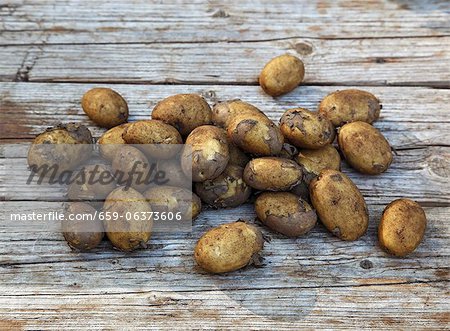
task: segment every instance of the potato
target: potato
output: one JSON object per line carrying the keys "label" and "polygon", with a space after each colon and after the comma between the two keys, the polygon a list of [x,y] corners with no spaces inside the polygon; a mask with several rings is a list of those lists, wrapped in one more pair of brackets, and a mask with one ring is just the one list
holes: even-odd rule
{"label": "potato", "polygon": [[180,213],[181,221],[190,221],[195,219],[200,213],[202,205],[199,197],[194,193],[187,189],[169,186],[154,186],[145,192],[144,196],[149,203],[153,211],[166,214],[173,213],[175,220],[176,213]]}
{"label": "potato", "polygon": [[275,191],[284,191],[289,190],[299,183],[302,178],[302,171],[300,166],[294,161],[287,159],[276,157],[263,157],[259,158],[256,158],[250,161],[245,168],[243,177],[245,182],[250,186],[258,190]]}
{"label": "potato", "polygon": [[[124,124],[114,127],[105,132],[98,140],[99,148],[100,155],[105,159],[109,161],[112,161],[115,155],[121,144],[126,144],[125,140],[121,137],[124,131],[131,123],[124,123]],[[107,146],[111,144],[113,146]]]}
{"label": "potato", "polygon": [[335,137],[335,131],[333,125],[328,119],[321,115],[303,108],[288,109],[282,116],[280,120],[280,129],[285,138],[293,145],[300,148],[317,149],[332,143]]}
{"label": "potato", "polygon": [[327,145],[319,149],[312,150],[304,149],[300,150],[298,154],[295,159],[298,164],[302,167],[303,173],[303,177],[307,185],[314,178],[319,175],[321,171],[325,169],[340,170],[340,165],[341,159],[338,151],[331,145]]}
{"label": "potato", "polygon": [[101,164],[97,164],[93,165],[88,165],[84,167],[74,176],[72,184],[68,187],[67,196],[70,201],[81,201],[89,203],[96,208],[100,208],[103,204],[105,199],[110,192],[116,188],[116,181],[112,174],[110,168]]}
{"label": "potato", "polygon": [[393,156],[390,145],[383,135],[375,128],[369,124],[359,121],[346,124],[340,128],[338,136],[338,144],[346,160],[353,168],[362,173],[375,175],[386,171],[393,160]]}
{"label": "potato", "polygon": [[245,114],[255,116],[262,115],[263,117],[267,117],[263,112],[254,106],[250,104],[239,99],[233,99],[235,100],[225,101],[214,105],[212,112],[212,120],[213,124],[220,127],[227,128],[230,123],[231,119],[238,115],[243,115]]}
{"label": "potato", "polygon": [[95,217],[96,210],[93,207],[86,203],[78,202],[68,204],[65,213],[65,217],[62,223],[62,230],[65,240],[72,249],[82,251],[88,251],[98,246],[102,240],[104,233],[102,221]]}
{"label": "potato", "polygon": [[153,224],[151,214],[152,210],[150,205],[142,194],[132,188],[126,188],[122,186],[117,188],[109,194],[103,207],[103,212],[110,212],[111,218],[105,218],[103,222],[107,236],[115,248],[124,251],[131,251],[141,247],[145,247],[150,238]]}
{"label": "potato", "polygon": [[[152,157],[160,159],[169,159],[179,152],[181,146],[176,146],[183,143],[180,133],[172,126],[161,121],[155,120],[144,120],[140,121],[134,122],[125,128],[122,137],[127,144],[145,144],[142,149],[142,151]],[[140,146],[134,146],[138,148]]]}
{"label": "potato", "polygon": [[45,175],[52,175],[52,169],[45,169],[45,167],[55,167],[55,174],[58,175],[65,171],[74,169],[78,165],[87,160],[91,156],[93,138],[88,128],[83,125],[76,123],[69,123],[65,124],[59,124],[55,127],[49,128],[35,138],[28,152],[28,156],[27,161],[32,171]]}
{"label": "potato", "polygon": [[153,119],[162,121],[175,127],[183,136],[187,136],[193,130],[197,127],[210,124],[212,115],[210,107],[204,98],[196,94],[177,94],[166,98],[159,102],[154,108],[151,115]]}
{"label": "potato", "polygon": [[376,121],[379,117],[380,111],[382,107],[379,100],[372,94],[365,91],[354,89],[348,89],[334,92],[326,96],[321,102],[319,106],[319,113],[321,114],[330,120],[334,126],[338,127],[350,122],[361,121],[369,123]]}
{"label": "potato", "polygon": [[420,244],[424,236],[427,222],[425,213],[417,202],[407,199],[398,199],[393,201],[384,209],[378,229],[378,237],[381,247],[391,254],[402,257],[414,251]]}
{"label": "potato", "polygon": [[205,125],[195,128],[189,135],[186,140],[186,145],[191,145],[184,148],[181,158],[181,164],[183,171],[188,177],[192,174],[192,182],[200,182],[218,177],[225,169],[229,160],[229,150],[226,136],[224,130],[211,125]]}
{"label": "potato", "polygon": [[305,70],[303,62],[296,57],[285,53],[284,55],[278,56],[270,60],[263,69],[259,77],[259,84],[266,93],[272,96],[279,96],[287,93],[293,90],[303,81]]}
{"label": "potato", "polygon": [[288,143],[284,143],[282,149],[278,155],[276,156],[280,157],[293,160],[298,153],[298,151],[296,147]]}
{"label": "potato", "polygon": [[264,240],[262,234],[259,229],[254,226],[241,221],[221,225],[210,230],[204,234],[197,243],[194,252],[194,257],[199,266],[209,273],[222,273],[234,271],[244,267],[250,264],[259,264],[259,253],[263,248]]}
{"label": "potato", "polygon": [[341,239],[349,241],[355,240],[364,235],[368,227],[368,210],[364,198],[354,183],[344,174],[336,170],[326,169],[321,172],[318,177],[312,180],[309,186],[311,201],[321,221],[330,232]]}
{"label": "potato", "polygon": [[228,144],[229,150],[229,164],[231,164],[239,166],[243,168],[244,168],[249,161],[250,161],[250,157],[246,154],[238,147],[231,142],[229,140]]}
{"label": "potato", "polygon": [[316,214],[309,204],[294,194],[287,192],[264,192],[258,196],[255,202],[255,211],[258,218],[261,222],[273,230],[289,237],[297,237],[305,234],[311,230],[316,224],[317,218]]}
{"label": "potato", "polygon": [[170,158],[172,159],[160,160],[158,161],[157,166],[158,170],[163,171],[165,175],[165,179],[169,180],[165,184],[165,185],[183,188],[191,189],[192,185],[191,176],[186,176],[183,171],[181,166],[181,162],[179,158]]}
{"label": "potato", "polygon": [[93,88],[83,95],[81,103],[84,111],[92,121],[94,121],[99,126],[107,128],[111,128],[126,122],[129,114],[127,102],[125,100],[120,94],[113,90],[108,88]]}
{"label": "potato", "polygon": [[195,184],[195,188],[196,192],[203,201],[211,206],[218,208],[225,207],[235,207],[242,204],[247,201],[251,194],[251,189],[243,180],[243,168],[237,165],[229,164],[221,175],[214,179]]}

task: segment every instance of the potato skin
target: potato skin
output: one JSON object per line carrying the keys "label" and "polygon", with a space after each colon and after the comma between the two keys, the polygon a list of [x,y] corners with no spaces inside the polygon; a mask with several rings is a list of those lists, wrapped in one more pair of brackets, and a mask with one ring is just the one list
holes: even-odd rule
{"label": "potato skin", "polygon": [[293,145],[300,148],[317,149],[332,143],[335,137],[335,132],[334,127],[328,119],[321,115],[303,108],[288,109],[282,116],[280,120],[280,129],[286,139]]}
{"label": "potato skin", "polygon": [[210,124],[212,115],[210,107],[204,98],[196,94],[177,94],[166,98],[157,103],[152,112],[152,119],[160,120],[175,127],[183,136],[186,136],[197,127]]}
{"label": "potato skin", "polygon": [[255,211],[260,221],[273,230],[289,237],[297,237],[305,234],[311,230],[315,225],[317,220],[317,215],[308,203],[292,193],[286,192],[264,192],[258,196],[255,202]]}
{"label": "potato skin", "polygon": [[319,113],[329,119],[336,128],[350,122],[359,121],[366,122],[370,124],[378,119],[380,114],[381,106],[379,99],[372,94],[366,91],[354,89],[348,89],[334,92],[326,96],[321,102],[319,106]]}
{"label": "potato skin", "polygon": [[234,271],[244,267],[252,263],[258,258],[258,254],[263,248],[264,241],[262,234],[259,229],[254,226],[241,221],[221,225],[206,232],[199,240],[196,245],[194,252],[194,257],[199,266],[209,273],[222,273]]}
{"label": "potato skin", "polygon": [[93,88],[83,95],[81,103],[84,111],[92,121],[94,121],[99,126],[107,128],[111,128],[126,122],[129,114],[127,102],[125,100],[119,93],[109,88]]}
{"label": "potato skin", "polygon": [[330,232],[341,239],[349,241],[355,240],[364,235],[368,227],[368,210],[364,198],[354,183],[344,174],[335,170],[326,169],[321,172],[318,177],[312,180],[309,186],[311,201],[321,221]]}
{"label": "potato skin", "polygon": [[214,179],[195,184],[195,188],[196,192],[203,201],[209,205],[218,208],[235,207],[242,204],[247,201],[251,194],[251,187],[246,184],[243,180],[243,172],[244,168],[233,164],[228,164],[223,173]]}
{"label": "potato skin", "polygon": [[374,175],[379,174],[387,170],[393,159],[393,155],[389,143],[379,131],[368,123],[358,121],[346,124],[340,128],[338,136],[338,144],[346,160],[353,168],[362,173]]}
{"label": "potato skin", "polygon": [[378,237],[381,247],[389,253],[401,257],[405,256],[413,252],[419,245],[424,237],[427,221],[425,213],[418,203],[409,199],[398,199],[393,201],[384,209],[378,229]]}
{"label": "potato skin", "polygon": [[227,128],[230,123],[231,119],[238,115],[261,116],[265,117],[264,113],[256,107],[250,104],[239,99],[236,99],[217,103],[213,108],[212,113],[212,120],[213,124],[220,127]]}
{"label": "potato skin", "polygon": [[285,53],[284,55],[278,56],[270,60],[263,69],[259,77],[259,84],[266,93],[272,96],[279,96],[288,93],[294,89],[303,81],[305,70],[303,62],[296,57]]}
{"label": "potato skin", "polygon": [[159,160],[157,164],[158,170],[164,171],[165,177],[168,181],[165,185],[176,187],[191,189],[192,187],[192,183],[191,178],[186,176],[183,171],[181,166],[181,162],[179,158],[175,157],[174,158],[162,160]]}
{"label": "potato skin", "polygon": [[314,178],[319,175],[322,170],[326,169],[330,169],[339,171],[340,167],[341,159],[338,151],[331,145],[327,145],[321,148],[313,150],[303,149],[300,150],[298,155],[295,158],[296,162],[301,166],[303,171],[304,179],[307,184]]}
{"label": "potato skin", "polygon": [[[97,142],[99,145],[99,151],[101,156],[108,161],[112,161],[115,155],[117,150],[120,146],[115,146],[117,145],[126,144],[125,140],[122,137],[122,135],[125,130],[131,123],[125,123],[112,128],[107,131],[99,138]],[[107,146],[111,144],[113,146]]]}
{"label": "potato skin", "polygon": [[238,147],[232,143],[233,142],[228,141],[229,153],[229,164],[231,164],[239,166],[243,168],[244,168],[249,161],[250,161],[250,157],[246,154]]}
{"label": "potato skin", "polygon": [[[145,155],[138,149],[132,146],[124,145],[118,150],[112,162],[112,168],[117,179],[119,185],[129,185],[140,192],[142,192],[149,188],[149,183],[145,183],[145,178],[150,169],[151,165]],[[139,178],[137,171],[143,174],[142,178]],[[135,173],[131,175],[130,173],[133,169],[135,167]]]}
{"label": "potato skin", "polygon": [[68,204],[66,211],[66,217],[62,222],[62,232],[67,243],[73,250],[86,251],[91,250],[99,245],[104,235],[103,224],[97,217],[92,220],[69,220],[69,214],[81,214],[86,215],[90,214],[93,217],[96,211],[93,207],[86,203],[78,202]]}
{"label": "potato skin", "polygon": [[[147,217],[137,220],[133,219],[136,212],[140,217],[142,212],[147,214],[152,211],[151,207],[142,194],[132,188],[127,189],[123,186],[117,188],[109,194],[103,207],[103,211],[112,213],[116,212],[120,215],[123,215],[123,218],[113,219],[105,219],[103,222],[107,236],[115,248],[124,251],[132,251],[140,247],[144,247],[150,238],[153,222],[151,218]],[[132,214],[131,220],[127,220],[126,215],[127,212]]]}
{"label": "potato skin", "polygon": [[186,140],[186,145],[192,145],[184,149],[181,158],[181,165],[184,173],[189,177],[192,170],[192,182],[200,182],[218,177],[225,169],[229,160],[229,149],[226,135],[223,129],[210,125],[205,125],[195,128],[189,135]]}
{"label": "potato skin", "polygon": [[286,191],[291,189],[301,181],[302,177],[302,171],[300,166],[294,161],[287,159],[276,157],[262,157],[260,158],[256,158],[250,161],[245,168],[243,177],[245,182],[250,186],[258,190],[275,191]]}

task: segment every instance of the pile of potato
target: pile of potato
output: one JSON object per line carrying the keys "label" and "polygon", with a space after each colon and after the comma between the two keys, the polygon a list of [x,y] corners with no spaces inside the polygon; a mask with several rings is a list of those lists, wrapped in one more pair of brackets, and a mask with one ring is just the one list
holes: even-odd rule
{"label": "pile of potato", "polygon": [[[181,185],[184,176],[192,176],[193,186],[192,203],[182,211],[185,219],[194,219],[200,213],[202,203],[214,208],[233,208],[254,198],[255,212],[260,223],[272,230],[288,237],[298,237],[307,234],[315,225],[318,219],[334,235],[343,240],[356,240],[366,233],[369,221],[368,211],[363,195],[349,177],[340,171],[341,155],[354,170],[367,175],[377,175],[387,170],[394,158],[388,140],[370,124],[379,118],[381,107],[379,100],[369,92],[353,89],[337,91],[328,95],[321,101],[317,112],[302,108],[287,109],[277,125],[255,106],[238,99],[219,102],[212,109],[201,96],[194,94],[173,95],[160,101],[153,109],[151,119],[127,123],[128,107],[124,99],[115,91],[105,88],[96,88],[87,92],[82,99],[83,110],[99,126],[109,128],[98,140],[101,155],[109,164],[102,166],[127,172],[128,160],[146,160],[149,156],[160,159],[161,167],[174,169],[179,178],[171,178],[171,185],[153,188],[147,191],[137,185],[128,191],[114,185],[94,194],[106,200],[103,205],[76,202],[70,205],[69,211],[93,212],[95,208],[118,211],[176,210],[191,192]],[[264,238],[257,226],[240,221],[221,225],[207,232],[198,240],[193,257],[203,269],[212,273],[221,273],[236,270],[250,264],[260,263],[259,253],[263,248]],[[426,219],[423,209],[415,202],[407,199],[399,199],[390,203],[383,212],[378,234],[380,244],[387,252],[402,257],[415,250],[424,236]],[[151,235],[152,222],[116,223],[94,223],[92,233],[77,233],[77,223],[64,224],[64,235],[71,247],[82,250],[93,249],[101,240],[104,232],[115,247],[126,252],[145,246]],[[303,81],[305,69],[302,60],[290,55],[282,55],[271,60],[260,73],[259,82],[264,91],[272,96],[279,96],[295,89]],[[88,129],[81,125],[70,123],[47,130],[35,139],[35,144],[50,143],[89,144],[93,141]],[[179,162],[169,161],[177,150],[157,149],[158,144],[183,144],[192,146],[182,151]],[[70,187],[68,195],[72,198],[89,196],[90,187]],[[29,157],[29,164],[42,162],[31,147]],[[81,162],[83,155],[71,155],[66,162]],[[136,148],[126,144],[154,144],[154,147]],[[124,145],[118,149],[110,144]],[[336,139],[338,148],[332,146]]]}

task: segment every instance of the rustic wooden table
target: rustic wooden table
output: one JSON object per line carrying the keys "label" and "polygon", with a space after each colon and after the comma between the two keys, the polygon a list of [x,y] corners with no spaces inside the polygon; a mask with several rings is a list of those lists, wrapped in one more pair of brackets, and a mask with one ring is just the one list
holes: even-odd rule
{"label": "rustic wooden table", "polygon": [[[330,235],[319,225],[305,238],[288,239],[264,230],[273,240],[264,249],[265,266],[218,276],[207,275],[196,266],[192,256],[193,247],[200,234],[217,224],[242,218],[254,219],[252,205],[230,210],[203,211],[190,234],[153,235],[149,249],[127,254],[113,251],[107,241],[93,253],[81,254],[71,252],[60,234],[0,233],[0,329],[161,328],[175,329],[226,328],[264,329],[275,328],[449,328],[450,127],[450,5],[448,1],[395,0],[375,1],[326,0],[314,1],[170,1],[37,1],[2,0],[0,4],[0,123],[2,143],[29,142],[37,133],[59,121],[75,121],[88,124],[98,138],[102,132],[82,113],[79,97],[92,86],[111,86],[125,96],[129,103],[132,120],[147,119],[154,104],[164,96],[189,92],[203,94],[211,104],[219,100],[241,98],[258,106],[275,121],[286,108],[298,106],[316,109],[319,101],[329,92],[351,86],[367,90],[379,96],[383,104],[381,119],[376,123],[396,150],[395,162],[386,173],[375,177],[359,175],[344,165],[343,169],[361,189],[369,205],[370,223],[368,234],[356,242],[343,242]],[[376,230],[384,205],[398,197],[412,198],[424,205],[429,223],[424,241],[414,253],[403,259],[390,257],[377,246]],[[267,60],[286,51],[304,59],[306,67],[305,84],[288,95],[275,99],[264,94],[257,84],[257,75]],[[35,211],[43,204],[42,197],[23,186],[8,187],[4,184],[3,210]],[[13,178],[17,169],[25,166],[22,159],[2,159],[3,166]]]}

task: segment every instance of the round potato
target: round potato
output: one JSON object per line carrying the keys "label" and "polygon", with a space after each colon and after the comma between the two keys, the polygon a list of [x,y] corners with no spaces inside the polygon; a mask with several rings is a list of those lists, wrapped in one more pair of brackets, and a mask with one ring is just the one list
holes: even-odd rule
{"label": "round potato", "polygon": [[166,98],[159,102],[154,108],[151,115],[153,119],[162,121],[175,127],[183,136],[187,136],[193,130],[197,127],[210,124],[212,115],[210,107],[204,98],[196,94],[177,94]]}
{"label": "round potato", "polygon": [[84,111],[92,121],[94,121],[99,126],[107,128],[111,128],[126,122],[129,114],[128,110],[128,106],[124,98],[117,92],[109,88],[93,88],[83,95],[81,103]]}
{"label": "round potato", "polygon": [[291,189],[301,181],[302,177],[302,171],[300,166],[294,161],[287,159],[276,157],[263,157],[259,158],[256,158],[250,161],[245,168],[243,176],[245,182],[250,186],[258,190],[273,191],[286,191]]}
{"label": "round potato", "polygon": [[195,184],[195,188],[196,192],[203,201],[211,206],[218,208],[235,207],[242,204],[247,201],[251,194],[251,189],[243,180],[243,168],[232,164],[229,164],[221,175],[214,179]]}
{"label": "round potato", "polygon": [[104,227],[108,238],[115,248],[124,251],[132,251],[140,247],[145,247],[150,238],[153,222],[151,215],[152,210],[150,205],[142,194],[132,188],[118,187],[108,195],[103,208],[103,212],[109,212],[111,217],[104,220]]}
{"label": "round potato", "polygon": [[244,267],[250,264],[258,264],[260,260],[259,252],[263,249],[264,240],[262,234],[259,229],[254,226],[241,221],[232,223],[224,224],[210,230],[204,234],[199,240],[196,245],[194,253],[194,257],[199,266],[209,273],[222,273],[234,271]]}
{"label": "round potato", "polygon": [[382,107],[379,100],[372,94],[365,91],[354,89],[345,89],[347,90],[336,91],[326,96],[321,102],[319,106],[319,113],[329,119],[336,128],[350,122],[359,121],[371,123],[377,120],[380,115],[380,111]]}
{"label": "round potato", "polygon": [[192,182],[200,182],[218,177],[225,169],[229,160],[229,149],[226,135],[223,129],[210,125],[196,127],[186,139],[186,145],[191,145],[184,148],[181,158],[181,164],[183,171],[188,177],[192,175]]}
{"label": "round potato", "polygon": [[67,243],[73,250],[86,251],[91,250],[99,245],[104,235],[103,224],[99,219],[95,217],[96,210],[93,207],[86,203],[78,202],[68,204],[65,213],[65,217],[62,223],[62,232]]}
{"label": "round potato", "polygon": [[218,103],[213,107],[212,114],[212,120],[213,124],[220,127],[227,128],[230,123],[231,119],[238,115],[260,116],[267,117],[261,110],[250,104],[239,99],[234,100],[226,101]]}
{"label": "round potato", "polygon": [[338,136],[338,144],[346,160],[353,168],[362,173],[375,175],[386,171],[393,160],[393,156],[390,145],[383,135],[374,127],[367,123],[358,121],[346,124],[340,128]]}
{"label": "round potato", "polygon": [[259,77],[259,84],[266,93],[272,96],[279,96],[287,93],[293,90],[303,81],[305,70],[303,62],[298,58],[288,54],[278,56],[270,60],[263,69]]}
{"label": "round potato", "polygon": [[418,203],[408,199],[397,199],[392,202],[384,209],[378,231],[378,236],[380,244],[388,253],[401,257],[409,254],[417,248],[421,242],[424,236],[427,222],[425,213]]}
{"label": "round potato", "polygon": [[195,219],[199,214],[201,210],[201,202],[199,197],[188,189],[169,186],[154,186],[145,192],[144,196],[149,203],[153,211],[159,213],[168,215],[168,213],[179,214],[181,218],[179,221],[190,221]]}
{"label": "round potato", "polygon": [[122,137],[127,144],[146,144],[142,148],[143,151],[150,156],[159,159],[168,159],[173,157],[180,149],[179,145],[183,143],[180,133],[172,126],[161,121],[155,120],[144,120],[140,121],[134,122],[125,128]]}
{"label": "round potato", "polygon": [[354,183],[344,174],[335,170],[326,169],[321,172],[318,177],[312,180],[309,186],[311,201],[321,221],[330,232],[341,239],[349,241],[355,240],[364,235],[368,227],[368,210],[364,198]]}
{"label": "round potato", "polygon": [[300,150],[298,154],[295,159],[298,164],[302,167],[303,173],[303,177],[307,185],[314,178],[319,175],[322,170],[326,169],[330,169],[339,171],[340,167],[341,159],[338,151],[331,145],[327,145],[319,149],[311,150],[304,149]]}
{"label": "round potato", "polygon": [[282,116],[280,120],[280,129],[285,138],[293,145],[300,148],[317,149],[332,143],[335,137],[335,131],[333,125],[328,119],[321,115],[303,108],[288,109]]}
{"label": "round potato", "polygon": [[124,131],[131,123],[125,123],[118,126],[112,128],[107,131],[99,138],[97,142],[99,145],[99,151],[101,156],[108,161],[112,161],[117,151],[122,144],[126,144],[125,140],[121,137]]}
{"label": "round potato", "polygon": [[255,202],[255,211],[257,216],[260,221],[271,229],[284,235],[290,237],[297,237],[305,234],[311,230],[315,225],[317,220],[316,214],[309,204],[294,194],[287,192],[264,192],[258,196]]}
{"label": "round potato", "polygon": [[170,186],[191,189],[192,185],[191,177],[185,175],[183,171],[181,166],[181,162],[179,158],[172,158],[174,159],[159,160],[157,166],[158,170],[163,171],[165,175],[165,179],[169,180],[164,185]]}

